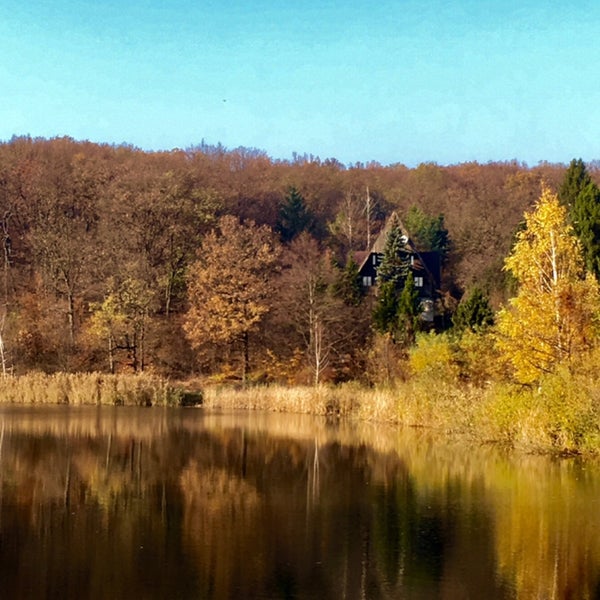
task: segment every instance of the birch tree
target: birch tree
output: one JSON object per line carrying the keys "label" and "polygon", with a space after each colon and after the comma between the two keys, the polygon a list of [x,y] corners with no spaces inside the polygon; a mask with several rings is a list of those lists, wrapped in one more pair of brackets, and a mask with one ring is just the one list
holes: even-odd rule
{"label": "birch tree", "polygon": [[521,383],[535,383],[545,372],[551,372],[558,363],[568,362],[595,343],[597,332],[597,318],[600,313],[598,284],[594,276],[586,273],[579,243],[567,219],[566,208],[560,204],[557,196],[547,189],[543,189],[541,195],[532,212],[525,215],[526,228],[519,233],[511,255],[506,259],[504,268],[514,276],[518,283],[518,293],[499,314],[497,321],[497,343],[500,350],[514,369],[516,377]]}
{"label": "birch tree", "polygon": [[349,312],[344,305],[344,300],[334,294],[337,273],[333,266],[330,253],[322,251],[317,241],[304,231],[290,245],[285,255],[286,269],[280,282],[281,292],[280,296],[281,304],[280,311],[285,311],[285,319],[290,322],[295,332],[301,339],[307,364],[310,368],[314,385],[319,385],[326,370],[334,368],[337,358],[344,344],[344,338],[353,328],[352,320],[345,320]]}

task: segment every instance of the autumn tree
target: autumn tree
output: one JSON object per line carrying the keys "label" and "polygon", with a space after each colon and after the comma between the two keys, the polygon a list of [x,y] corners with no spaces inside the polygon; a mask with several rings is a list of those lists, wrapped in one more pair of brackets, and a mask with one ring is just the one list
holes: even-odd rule
{"label": "autumn tree", "polygon": [[312,383],[317,384],[323,380],[324,371],[334,369],[343,343],[344,336],[352,327],[352,321],[345,321],[344,300],[336,292],[335,284],[338,275],[329,252],[324,252],[314,238],[305,232],[299,235],[289,246],[284,255],[284,269],[279,286],[279,305],[280,321],[287,321],[292,329],[294,340],[298,342],[305,364],[310,370]]}
{"label": "autumn tree", "polygon": [[227,215],[219,219],[217,228],[206,235],[202,243],[198,258],[190,267],[188,275],[188,288],[190,307],[185,320],[184,329],[193,347],[199,348],[208,343],[217,344],[240,345],[242,353],[242,378],[245,382],[249,367],[249,338],[272,307],[272,279],[276,273],[279,256],[279,249],[268,226],[257,227],[252,221],[242,224],[235,216]]}
{"label": "autumn tree", "polygon": [[77,330],[77,304],[81,302],[86,288],[92,283],[91,274],[98,265],[100,258],[98,247],[97,228],[99,216],[97,203],[100,198],[99,179],[93,176],[84,154],[75,152],[72,142],[60,139],[58,151],[51,153],[40,164],[39,174],[32,196],[33,201],[30,210],[27,237],[36,266],[48,289],[66,304],[67,332],[69,351],[74,349]]}
{"label": "autumn tree", "polygon": [[370,196],[368,202],[360,195],[355,193],[347,192],[344,196],[343,200],[340,205],[334,221],[328,224],[329,233],[332,237],[339,245],[341,249],[341,254],[345,255],[353,251],[363,249],[366,244],[370,245],[370,240],[367,241],[367,229],[371,215]]}
{"label": "autumn tree", "polygon": [[104,299],[101,303],[94,303],[90,305],[91,315],[89,329],[92,335],[105,341],[109,368],[111,373],[115,373],[118,355],[124,355],[125,359],[121,361],[134,372],[141,372],[145,370],[147,354],[147,332],[150,315],[157,303],[156,293],[143,280],[128,278],[119,281],[111,277],[107,287],[108,292]]}
{"label": "autumn tree", "polygon": [[597,328],[596,324],[600,308],[598,285],[594,275],[585,272],[580,246],[567,219],[566,208],[560,204],[557,196],[545,188],[533,210],[525,215],[526,228],[519,232],[512,252],[505,262],[505,269],[515,277],[518,283],[518,293],[497,316],[497,346],[514,369],[517,379],[523,383],[535,383],[544,373],[551,372],[558,363],[568,363],[580,353],[589,349],[596,342]]}
{"label": "autumn tree", "polygon": [[189,173],[185,169],[162,171],[159,165],[140,163],[133,165],[115,188],[108,217],[103,222],[103,239],[109,242],[115,264],[111,268],[120,272],[122,278],[133,278],[145,281],[147,285],[160,291],[161,303],[160,310],[167,317],[184,302],[185,294],[185,272],[199,244],[201,232],[208,229],[208,224],[213,223],[219,199],[208,190],[200,190]]}

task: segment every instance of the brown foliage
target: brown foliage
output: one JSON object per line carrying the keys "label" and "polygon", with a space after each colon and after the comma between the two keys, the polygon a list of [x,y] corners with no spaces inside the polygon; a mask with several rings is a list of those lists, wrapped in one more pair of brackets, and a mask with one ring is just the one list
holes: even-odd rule
{"label": "brown foliage", "polygon": [[[105,357],[89,349],[88,340],[83,337],[93,313],[88,307],[104,301],[132,281],[153,295],[145,316],[146,337],[156,330],[173,339],[159,343],[146,338],[147,366],[179,372],[194,361],[187,348],[180,348],[186,355],[176,359],[164,355],[179,352],[180,320],[188,307],[187,272],[204,237],[219,217],[227,213],[244,221],[273,227],[282,201],[291,185],[300,191],[317,223],[313,234],[318,241],[319,262],[327,249],[340,264],[345,261],[347,251],[366,248],[366,220],[361,220],[362,201],[368,191],[372,200],[371,231],[373,238],[393,208],[401,214],[413,205],[430,215],[443,214],[453,244],[444,278],[444,292],[457,296],[474,282],[488,289],[496,304],[506,296],[500,269],[510,249],[522,215],[537,197],[541,179],[556,189],[565,173],[564,165],[541,164],[531,169],[517,162],[444,166],[428,163],[412,169],[399,165],[358,164],[348,168],[333,159],[323,161],[313,156],[296,157],[291,161],[274,161],[261,151],[241,148],[233,150],[203,145],[178,152],[143,152],[132,147],[100,145],[65,138],[37,139],[22,137],[0,144],[0,250],[4,249],[1,298],[8,325],[19,321],[22,330],[39,337],[38,343],[28,342],[30,351],[22,353],[14,330],[5,330],[9,359],[16,368],[49,367],[56,362],[52,337],[60,339],[61,364],[77,368],[105,368]],[[269,316],[253,334],[254,350],[265,357],[268,349],[287,359],[299,345],[299,335],[290,318],[286,325]],[[57,320],[30,322],[27,295],[44,294],[43,302],[56,309]],[[355,323],[369,313],[365,306],[351,314],[346,306],[339,314],[341,322]],[[367,334],[363,333],[342,344],[339,356],[356,356],[347,346],[362,346]],[[274,294],[276,276],[270,272],[268,280]],[[598,166],[590,165],[591,176],[598,178]],[[156,343],[163,349],[156,354],[151,349]],[[284,297],[269,300],[284,303]]]}

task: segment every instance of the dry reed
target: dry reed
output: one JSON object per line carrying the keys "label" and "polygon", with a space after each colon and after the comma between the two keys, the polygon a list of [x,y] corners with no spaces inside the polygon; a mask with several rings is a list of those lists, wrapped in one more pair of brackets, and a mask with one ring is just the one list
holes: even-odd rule
{"label": "dry reed", "polygon": [[163,379],[149,375],[128,375],[120,374],[114,375],[98,373],[57,373],[53,374],[31,373],[23,376],[5,378],[0,380],[0,403],[31,404],[58,404],[81,405],[85,404],[147,406],[169,406],[181,404],[182,392]]}

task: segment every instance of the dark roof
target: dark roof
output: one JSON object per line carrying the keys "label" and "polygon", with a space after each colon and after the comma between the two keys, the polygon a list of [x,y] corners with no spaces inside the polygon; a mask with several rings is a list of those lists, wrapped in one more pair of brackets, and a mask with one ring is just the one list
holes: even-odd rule
{"label": "dark roof", "polygon": [[[376,239],[371,249],[371,253],[383,253],[386,245],[387,238],[395,222],[397,223],[401,230],[402,234],[406,236],[407,240],[410,238],[409,234],[396,212],[394,211],[387,220],[383,228]],[[410,248],[409,242],[406,248]]]}
{"label": "dark roof", "polygon": [[415,255],[422,269],[427,272],[436,289],[440,288],[441,258],[440,253],[436,251],[422,252],[418,252],[411,240],[408,231],[395,211],[394,211],[387,220],[383,228],[378,235],[370,250],[355,253],[355,257],[356,261],[359,265],[359,272],[362,271],[372,254],[383,254],[385,249],[387,238],[395,222],[399,225],[402,234],[406,236],[407,242],[405,246],[408,251]]}
{"label": "dark roof", "polygon": [[387,238],[395,222],[399,225],[402,234],[406,236],[407,240],[406,248],[411,251],[415,251],[410,241],[408,232],[396,212],[394,211],[387,220],[383,228],[379,233],[374,243],[368,251],[360,253],[362,256],[360,261],[358,257],[359,253],[356,253],[359,270],[361,269],[369,258],[371,254],[383,254],[385,249]]}
{"label": "dark roof", "polygon": [[355,261],[359,266],[359,269],[370,255],[370,251],[364,250],[366,251],[356,251],[353,253],[353,257]]}

